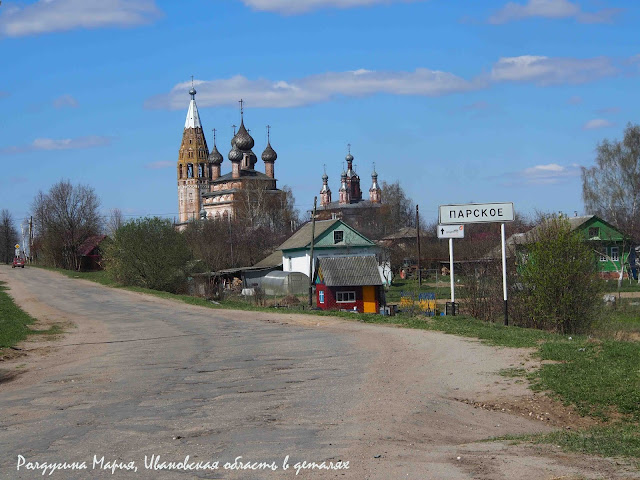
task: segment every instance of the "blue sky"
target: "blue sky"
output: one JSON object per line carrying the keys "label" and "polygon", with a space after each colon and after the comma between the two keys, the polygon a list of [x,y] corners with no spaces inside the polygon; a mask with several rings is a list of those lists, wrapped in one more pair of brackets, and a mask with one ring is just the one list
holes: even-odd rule
{"label": "blue sky", "polygon": [[239,123],[238,99],[245,99],[245,122],[255,139],[258,157],[266,143],[266,124],[271,125],[271,142],[279,156],[274,169],[280,184],[292,187],[299,210],[308,210],[320,189],[324,164],[335,196],[348,143],[366,191],[374,161],[380,182],[399,180],[429,221],[436,219],[438,204],[513,201],[517,212],[552,211],[584,213],[581,192],[580,166],[593,166],[596,145],[604,139],[621,138],[626,122],[639,123],[640,7],[632,0],[458,0],[109,0],[47,0],[18,2],[6,0],[0,6],[0,165],[0,208],[8,208],[17,220],[27,215],[35,194],[63,178],[93,186],[105,212],[118,207],[128,216],[150,215],[177,216],[176,163],[189,97],[190,77],[194,76],[201,119],[211,147],[211,128],[218,130],[218,147],[225,157],[222,173],[231,170],[227,157],[233,124]]}

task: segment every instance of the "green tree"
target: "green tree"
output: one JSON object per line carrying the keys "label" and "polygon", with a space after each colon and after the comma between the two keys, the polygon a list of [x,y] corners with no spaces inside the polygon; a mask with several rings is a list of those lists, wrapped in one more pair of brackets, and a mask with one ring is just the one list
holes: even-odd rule
{"label": "green tree", "polygon": [[598,314],[598,307],[601,303],[601,283],[597,275],[596,260],[590,247],[579,235],[572,231],[569,221],[563,216],[552,216],[541,222],[532,232],[532,242],[526,245],[525,261],[521,271],[521,280],[524,290],[519,293],[517,301],[522,308],[518,308],[515,318],[517,324],[524,326],[555,331],[562,333],[578,333],[588,331]]}
{"label": "green tree", "polygon": [[107,244],[105,251],[106,269],[114,279],[122,284],[140,286],[152,289],[173,292],[177,292],[184,286],[186,278],[185,267],[191,256],[185,238],[181,233],[177,232],[169,220],[154,217],[134,220],[126,223],[116,230],[113,240]]}
{"label": "green tree", "polygon": [[628,124],[624,131],[624,137],[622,141],[610,141],[606,139],[598,145],[595,166],[582,169],[583,199],[587,213],[597,215],[611,223],[620,230],[633,237],[636,241],[640,240],[640,126]]}

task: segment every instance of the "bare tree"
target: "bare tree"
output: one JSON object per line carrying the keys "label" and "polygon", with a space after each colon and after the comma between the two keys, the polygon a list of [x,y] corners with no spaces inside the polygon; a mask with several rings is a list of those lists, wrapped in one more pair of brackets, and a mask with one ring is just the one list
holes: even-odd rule
{"label": "bare tree", "polygon": [[625,129],[623,141],[610,141],[606,139],[597,147],[596,166],[582,169],[583,193],[583,199],[587,213],[598,215],[623,232],[633,237],[636,241],[640,240],[640,126],[629,123]]}
{"label": "bare tree", "polygon": [[9,264],[14,255],[14,247],[18,240],[18,233],[15,227],[14,221],[10,213],[7,209],[3,209],[0,213],[0,261]]}
{"label": "bare tree", "polygon": [[74,270],[79,267],[80,257],[78,249],[87,238],[100,232],[103,221],[98,211],[99,207],[99,200],[92,188],[84,185],[73,186],[69,181],[61,181],[51,187],[47,193],[39,192],[34,200],[32,207],[37,236],[37,244],[40,248],[40,256],[47,264]]}
{"label": "bare tree", "polygon": [[114,208],[110,210],[108,218],[106,228],[107,226],[107,234],[113,237],[115,233],[124,223],[124,217],[122,211],[118,208]]}

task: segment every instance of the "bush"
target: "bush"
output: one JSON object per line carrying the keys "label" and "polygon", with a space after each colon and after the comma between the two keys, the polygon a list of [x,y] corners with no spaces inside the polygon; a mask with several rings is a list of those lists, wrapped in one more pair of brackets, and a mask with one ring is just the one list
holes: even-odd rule
{"label": "bush", "polygon": [[170,221],[155,217],[135,220],[125,224],[116,230],[113,240],[107,244],[105,249],[106,271],[119,283],[175,293],[184,287],[186,279],[185,267],[190,258],[190,253],[183,235],[177,232]]}
{"label": "bush", "polygon": [[595,256],[586,242],[573,232],[567,218],[562,216],[553,216],[543,221],[531,234],[532,242],[526,245],[525,260],[520,272],[523,290],[513,297],[517,307],[514,323],[523,326],[549,330],[564,333],[577,333],[589,331],[594,321],[598,316],[601,303],[601,284],[597,275]]}

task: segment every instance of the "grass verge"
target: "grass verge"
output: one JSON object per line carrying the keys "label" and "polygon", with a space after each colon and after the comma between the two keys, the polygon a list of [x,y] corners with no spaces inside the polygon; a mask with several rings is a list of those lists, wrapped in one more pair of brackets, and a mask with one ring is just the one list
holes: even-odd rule
{"label": "grass verge", "polygon": [[5,282],[0,282],[0,350],[4,348],[12,347],[32,334],[56,334],[63,333],[59,326],[54,326],[47,330],[33,330],[29,326],[35,324],[36,320],[17,306],[12,299],[6,292]]}

